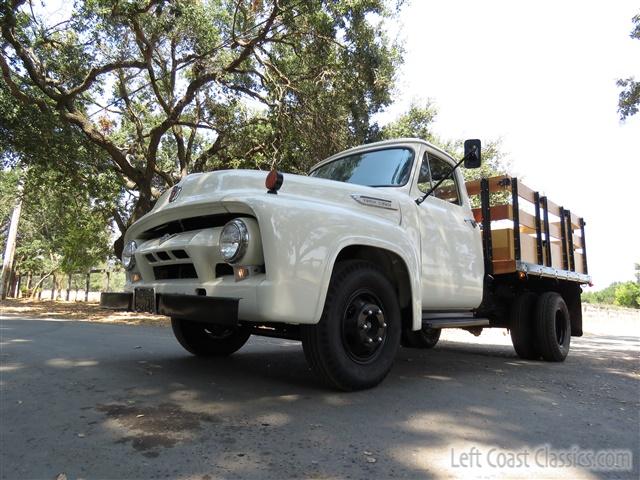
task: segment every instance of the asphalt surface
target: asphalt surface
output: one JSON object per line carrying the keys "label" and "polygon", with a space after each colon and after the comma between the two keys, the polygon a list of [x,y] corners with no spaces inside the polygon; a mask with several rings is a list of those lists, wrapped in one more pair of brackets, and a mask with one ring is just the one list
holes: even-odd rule
{"label": "asphalt surface", "polygon": [[[638,331],[618,335],[574,337],[570,356],[563,365],[518,360],[505,337],[496,336],[498,344],[463,343],[457,339],[475,339],[464,331],[430,351],[402,350],[389,377],[376,389],[354,393],[337,393],[319,385],[307,367],[298,342],[254,338],[234,356],[226,359],[197,359],[185,353],[173,338],[170,328],[3,318],[0,327],[0,477],[4,479],[54,478],[63,473],[70,479],[127,478],[469,478],[486,477],[557,478],[639,478],[640,444],[639,419],[640,399]],[[559,467],[543,460],[499,469],[509,453],[525,455],[541,444],[553,449],[624,449],[634,454],[631,472],[600,472],[574,465]],[[477,450],[476,464],[464,467],[464,454]]]}

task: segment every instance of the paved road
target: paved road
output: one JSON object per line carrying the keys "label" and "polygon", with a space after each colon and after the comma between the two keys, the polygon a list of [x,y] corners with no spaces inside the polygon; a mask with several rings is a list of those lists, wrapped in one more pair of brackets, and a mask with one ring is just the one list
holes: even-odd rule
{"label": "paved road", "polygon": [[[168,328],[6,318],[1,321],[0,478],[54,478],[62,472],[71,478],[291,478],[295,477],[390,478],[500,476],[530,478],[563,476],[567,478],[638,478],[640,389],[638,336],[587,336],[574,340],[570,357],[563,365],[518,360],[505,339],[496,333],[499,344],[461,343],[455,335],[431,351],[403,350],[387,381],[374,390],[349,394],[331,392],[318,385],[308,370],[299,343],[268,339],[253,339],[231,359],[197,360],[180,349]],[[630,449],[635,458],[632,472],[594,472],[580,467],[533,464],[532,448],[544,444],[556,449]],[[518,452],[530,468],[501,469],[494,467]],[[474,468],[463,467],[466,452],[476,461]]]}

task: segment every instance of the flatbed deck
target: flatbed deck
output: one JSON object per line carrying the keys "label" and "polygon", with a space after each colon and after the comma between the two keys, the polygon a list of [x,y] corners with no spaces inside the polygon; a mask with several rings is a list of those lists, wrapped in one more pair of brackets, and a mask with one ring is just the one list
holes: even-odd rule
{"label": "flatbed deck", "polygon": [[473,205],[478,205],[473,211],[475,220],[481,225],[486,272],[491,275],[507,275],[514,274],[552,278],[585,284],[592,282],[588,272],[584,219],[573,213],[568,209],[558,205],[522,183],[515,177],[504,175],[483,179],[470,181],[465,184]]}

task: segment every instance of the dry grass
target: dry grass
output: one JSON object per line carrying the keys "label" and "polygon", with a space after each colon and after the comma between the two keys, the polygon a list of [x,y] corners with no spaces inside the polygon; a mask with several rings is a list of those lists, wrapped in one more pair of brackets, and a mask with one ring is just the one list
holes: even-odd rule
{"label": "dry grass", "polygon": [[132,312],[124,312],[101,309],[97,303],[76,302],[24,299],[7,299],[0,302],[0,315],[17,316],[28,318],[58,319],[139,325],[140,324],[163,325],[169,325],[169,317]]}

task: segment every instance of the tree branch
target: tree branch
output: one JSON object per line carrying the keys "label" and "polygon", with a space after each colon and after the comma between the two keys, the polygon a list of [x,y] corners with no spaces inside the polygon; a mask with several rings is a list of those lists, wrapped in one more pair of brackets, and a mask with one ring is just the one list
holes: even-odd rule
{"label": "tree branch", "polygon": [[49,110],[48,104],[41,99],[36,98],[29,95],[25,94],[13,80],[10,68],[5,57],[4,52],[0,51],[0,68],[2,71],[2,76],[9,89],[10,93],[17,99],[28,105],[32,104],[36,104],[42,112]]}
{"label": "tree branch", "polygon": [[146,67],[146,62],[135,60],[130,60],[128,61],[122,61],[109,63],[101,66],[92,68],[85,77],[82,83],[64,93],[65,96],[74,97],[90,88],[96,80],[98,76],[108,73],[115,70],[121,69],[136,68],[141,69]]}

